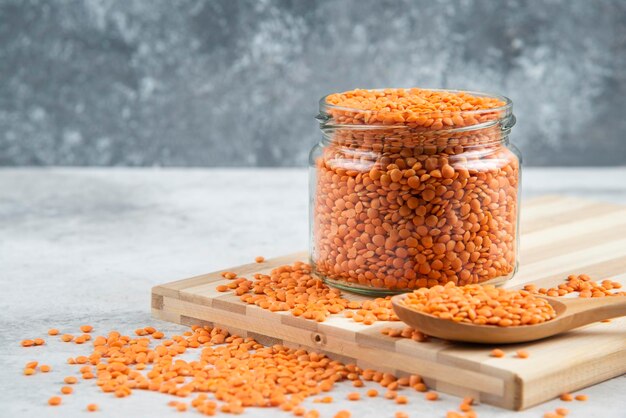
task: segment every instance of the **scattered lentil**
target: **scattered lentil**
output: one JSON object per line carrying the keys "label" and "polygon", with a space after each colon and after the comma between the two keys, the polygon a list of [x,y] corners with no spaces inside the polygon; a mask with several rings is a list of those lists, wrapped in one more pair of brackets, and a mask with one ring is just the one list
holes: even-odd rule
{"label": "scattered lentil", "polygon": [[459,407],[460,411],[464,412],[468,412],[472,410],[471,404],[461,403]]}
{"label": "scattered lentil", "polygon": [[55,328],[52,328],[48,330],[48,335],[53,336],[55,336],[59,334],[59,330]]}
{"label": "scattered lentil", "polygon": [[525,350],[518,350],[516,353],[517,357],[523,359],[525,359],[529,357],[529,352]]}
{"label": "scattered lentil", "polygon": [[253,281],[243,278],[234,279],[229,285],[218,285],[215,290],[222,291],[232,290],[245,302],[272,311],[289,311],[292,315],[319,322],[325,321],[328,316],[351,309],[349,316],[355,321],[368,326],[379,320],[390,321],[398,321],[391,304],[390,297],[382,298],[360,302],[350,301],[340,296],[341,292],[326,285],[318,278],[311,275],[311,266],[301,262],[297,262],[292,265],[281,266],[271,271],[269,275],[255,274]]}
{"label": "scattered lentil", "polygon": [[395,399],[397,396],[397,392],[393,390],[389,390],[385,393],[384,397],[387,399]]}
{"label": "scattered lentil", "polygon": [[430,401],[434,401],[438,399],[439,397],[439,395],[435,392],[428,392],[425,394],[425,398]]}
{"label": "scattered lentil", "polygon": [[263,263],[265,260],[266,259],[262,256],[258,256],[255,258],[255,262],[258,263]]}
{"label": "scattered lentil", "polygon": [[416,391],[421,392],[427,392],[428,390],[427,386],[423,383],[418,383],[412,386]]}
{"label": "scattered lentil", "polygon": [[415,341],[420,342],[424,342],[428,341],[428,336],[417,330],[410,327],[405,327],[401,329],[397,328],[383,328],[381,331],[382,334],[387,335],[391,337],[398,338],[398,337],[409,338]]}
{"label": "scattered lentil", "polygon": [[87,411],[92,412],[94,412],[98,410],[98,408],[97,404],[88,404],[87,407]]}
{"label": "scattered lentil", "polygon": [[357,392],[352,392],[347,395],[347,399],[351,401],[355,401],[360,400],[360,394]]}
{"label": "scattered lentil", "polygon": [[81,331],[85,333],[88,333],[92,331],[93,329],[94,328],[90,325],[82,325],[80,328]]}
{"label": "scattered lentil", "polygon": [[358,379],[353,381],[353,386],[356,387],[363,387],[364,385],[363,381]]}
{"label": "scattered lentil", "polygon": [[51,366],[45,364],[40,366],[40,371],[44,373],[50,372],[51,370]]}
{"label": "scattered lentil", "polygon": [[620,291],[612,292],[612,290],[616,290],[622,287],[621,283],[608,280],[604,280],[599,283],[591,279],[591,277],[585,274],[569,275],[565,282],[551,288],[541,288],[537,289],[535,284],[527,285],[523,288],[532,292],[548,296],[555,297],[564,296],[571,293],[578,293],[578,296],[583,298],[594,297],[619,296],[626,296],[626,291]]}
{"label": "scattered lentil", "polygon": [[466,396],[468,397],[464,397],[462,401],[462,404],[469,405],[471,405],[470,406],[474,404],[474,398],[470,396]]}
{"label": "scattered lentil", "polygon": [[68,376],[64,378],[64,382],[67,384],[74,384],[78,381],[76,377],[72,376]]}
{"label": "scattered lentil", "polygon": [[580,395],[576,395],[575,398],[578,401],[586,401],[588,400],[588,396],[583,394],[578,394]]}
{"label": "scattered lentil", "polygon": [[[194,326],[191,330],[164,340],[153,339],[148,336],[159,332],[149,327],[143,328],[134,339],[112,330],[107,336],[98,336],[93,339],[93,352],[68,359],[68,363],[75,364],[84,379],[94,378],[102,391],[121,398],[131,395],[134,390],[151,390],[183,397],[199,393],[190,405],[202,414],[213,415],[218,411],[237,414],[252,406],[274,406],[286,411],[293,411],[295,416],[320,417],[316,410],[307,411],[298,405],[306,398],[331,389],[337,381],[350,380],[359,388],[365,380],[377,382],[388,389],[386,396],[402,405],[406,397],[397,396],[396,389],[422,384],[420,377],[415,375],[397,378],[391,374],[368,369],[362,370],[353,365],[333,361],[322,354],[293,349],[278,345],[266,348],[250,338],[241,338],[218,328]],[[192,347],[201,349],[199,361],[187,361],[178,357]],[[60,389],[63,394],[73,393],[72,385],[79,380],[73,376],[67,376],[64,380],[67,385]],[[175,407],[181,411],[187,409],[189,404],[176,402]],[[333,397],[326,396],[313,401],[332,403]],[[217,402],[208,400],[205,392],[212,392]],[[360,399],[360,394],[356,392],[349,395],[349,399]],[[378,396],[378,391],[372,389],[367,392],[368,396]],[[148,371],[141,373],[147,363],[152,366]],[[60,398],[49,402],[56,405],[61,403]],[[38,362],[29,362],[31,366],[38,366]]]}
{"label": "scattered lentil", "polygon": [[73,359],[76,364],[84,364],[88,362],[90,360],[85,356],[79,356]]}
{"label": "scattered lentil", "polygon": [[49,398],[48,403],[49,405],[54,406],[60,405],[62,400],[61,401],[61,397],[57,396],[52,396],[54,397]]}

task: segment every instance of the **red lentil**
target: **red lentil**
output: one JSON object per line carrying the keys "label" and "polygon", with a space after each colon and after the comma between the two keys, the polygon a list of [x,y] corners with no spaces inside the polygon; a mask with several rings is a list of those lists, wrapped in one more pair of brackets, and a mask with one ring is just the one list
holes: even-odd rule
{"label": "red lentil", "polygon": [[48,330],[48,335],[53,336],[55,336],[59,334],[59,330],[55,328],[52,328]]}
{"label": "red lentil", "polygon": [[357,392],[352,392],[347,395],[347,399],[351,401],[355,401],[360,400],[360,394]]}
{"label": "red lentil", "polygon": [[[509,290],[495,287],[491,285],[472,285],[458,286],[450,282],[443,286],[438,285],[431,288],[422,288],[409,293],[403,302],[409,308],[445,319],[459,322],[507,327],[512,326],[537,324],[553,319],[556,315],[555,311],[547,301],[522,290]],[[495,303],[496,307],[492,307]]]}
{"label": "red lentil", "polygon": [[[85,379],[95,377],[97,386],[104,392],[120,398],[132,395],[134,390],[151,390],[183,397],[199,392],[198,396],[191,401],[191,406],[202,414],[213,415],[219,411],[238,414],[251,406],[274,406],[286,411],[293,411],[295,416],[318,417],[319,413],[314,410],[307,411],[299,405],[305,398],[317,395],[324,390],[331,390],[335,382],[349,380],[358,387],[363,385],[363,380],[372,380],[387,388],[387,397],[403,404],[405,397],[398,397],[395,390],[401,387],[422,384],[419,376],[414,375],[397,378],[391,374],[368,369],[362,370],[353,365],[333,361],[322,354],[287,348],[282,346],[265,347],[250,338],[241,338],[218,328],[194,326],[191,330],[162,341],[149,337],[159,332],[150,327],[142,328],[136,337],[125,336],[114,330],[106,336],[98,336],[93,339],[93,352],[68,359],[68,363],[80,365],[76,367]],[[187,361],[180,358],[187,348],[198,348],[202,350],[198,361]],[[73,376],[67,376],[64,380],[68,385],[60,389],[63,394],[73,393],[71,385],[79,380]],[[332,396],[325,396],[314,401],[325,403],[334,402]],[[206,392],[212,392],[220,405],[207,399]],[[189,404],[176,402],[175,407],[183,411]],[[368,396],[379,395],[375,389],[367,391]],[[360,398],[360,393],[349,394],[350,399]],[[152,365],[150,370],[141,373],[146,364]],[[187,379],[193,375],[193,383]],[[277,371],[281,376],[276,379]]]}
{"label": "red lentil", "polygon": [[72,376],[68,376],[64,378],[64,382],[68,384],[74,384],[78,381],[76,377]]}
{"label": "red lentil", "polygon": [[576,395],[575,398],[578,401],[586,401],[588,400],[588,396],[583,394],[578,394],[580,395]]}
{"label": "red lentil", "polygon": [[74,360],[76,364],[84,364],[88,362],[90,360],[85,356],[79,356],[74,359]]}
{"label": "red lentil", "polygon": [[434,401],[438,399],[439,397],[439,395],[435,392],[428,392],[425,394],[425,398],[430,401]]}
{"label": "red lentil", "polygon": [[51,366],[45,364],[40,366],[40,371],[44,373],[50,372],[51,370]]}
{"label": "red lentil", "polygon": [[529,357],[529,352],[525,350],[518,350],[516,353],[517,357],[523,359],[525,359]]}
{"label": "red lentil", "polygon": [[541,288],[537,289],[535,285],[526,285],[525,290],[531,289],[532,292],[554,297],[563,296],[572,293],[578,293],[578,296],[583,298],[592,297],[619,296],[626,296],[626,292],[622,291],[611,292],[622,287],[621,283],[608,280],[604,280],[600,283],[591,279],[591,277],[585,274],[569,275],[565,282],[551,288]]}
{"label": "red lentil", "polygon": [[389,390],[385,393],[384,397],[387,399],[395,399],[397,396],[397,392],[393,390]]}
{"label": "red lentil", "polygon": [[[317,272],[335,284],[382,290],[414,289],[452,281],[461,284],[476,283],[510,276],[515,268],[517,205],[519,162],[515,154],[500,144],[503,134],[499,127],[472,129],[468,127],[502,118],[506,112],[500,99],[460,93],[417,89],[388,89],[383,91],[359,90],[329,95],[322,107],[333,129],[324,130],[330,141],[315,160],[315,195],[312,209],[314,249],[312,255]],[[484,151],[474,154],[466,151],[471,148]],[[467,130],[453,131],[461,126]]]}
{"label": "red lentil", "polygon": [[398,338],[398,337],[409,338],[415,341],[420,342],[424,342],[428,341],[428,336],[417,330],[410,327],[405,327],[401,329],[397,328],[383,328],[381,331],[382,334],[387,335],[391,337]]}
{"label": "red lentil", "polygon": [[87,407],[87,411],[92,412],[94,412],[98,410],[98,408],[97,404],[88,404]]}
{"label": "red lentil", "polygon": [[262,256],[258,256],[255,258],[255,262],[258,263],[263,263],[265,260],[266,259]]}
{"label": "red lentil", "polygon": [[459,407],[459,409],[463,412],[468,412],[472,410],[471,404],[462,403]]}
{"label": "red lentil", "polygon": [[574,398],[571,394],[566,392],[560,395],[560,400],[568,402],[573,400]]}
{"label": "red lentil", "polygon": [[427,392],[428,388],[427,387],[424,383],[418,383],[413,386],[413,387],[416,391],[421,392]]}
{"label": "red lentil", "polygon": [[319,279],[311,275],[311,266],[301,262],[297,262],[290,266],[281,266],[271,271],[270,275],[256,274],[253,280],[238,278],[232,282],[230,286],[222,285],[217,286],[216,290],[221,291],[234,290],[241,300],[249,304],[253,304],[271,311],[290,311],[292,315],[319,322],[323,322],[328,316],[350,309],[357,310],[349,315],[354,321],[369,325],[379,320],[387,320],[397,321],[398,319],[393,310],[389,297],[359,302],[350,301],[342,297],[340,291],[329,287]]}
{"label": "red lentil", "polygon": [[61,401],[61,397],[57,396],[52,396],[54,397],[49,398],[48,403],[49,405],[54,406],[60,405],[62,400]]}

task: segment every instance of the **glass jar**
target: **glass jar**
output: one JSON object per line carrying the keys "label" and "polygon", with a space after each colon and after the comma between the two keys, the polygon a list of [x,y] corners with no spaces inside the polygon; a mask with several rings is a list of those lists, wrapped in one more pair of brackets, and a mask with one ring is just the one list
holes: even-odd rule
{"label": "glass jar", "polygon": [[310,153],[310,259],[314,272],[330,285],[346,290],[373,295],[394,294],[453,281],[459,285],[474,283],[500,283],[512,277],[517,269],[519,191],[521,157],[518,150],[508,142],[509,133],[515,122],[510,99],[481,93],[434,90],[435,91],[500,99],[503,105],[495,108],[452,112],[432,112],[406,117],[397,117],[381,112],[336,106],[328,103],[327,96],[321,99],[319,119],[322,138]]}

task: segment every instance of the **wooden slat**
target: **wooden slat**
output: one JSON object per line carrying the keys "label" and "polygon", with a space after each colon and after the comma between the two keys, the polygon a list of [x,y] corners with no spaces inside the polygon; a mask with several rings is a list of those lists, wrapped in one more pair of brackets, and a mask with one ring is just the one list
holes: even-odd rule
{"label": "wooden slat", "polygon": [[[232,332],[252,337],[265,344],[280,344],[322,352],[338,360],[403,375],[410,373],[420,374],[428,385],[439,391],[453,394],[474,396],[477,400],[510,409],[523,409],[554,397],[564,391],[573,391],[626,372],[626,318],[593,325],[550,339],[523,345],[532,355],[523,362],[511,355],[498,359],[488,356],[492,347],[459,344],[433,339],[423,344],[408,339],[387,337],[380,332],[383,327],[405,327],[401,322],[378,322],[371,326],[360,324],[340,315],[331,316],[327,321],[320,323],[293,316],[287,312],[271,312],[252,305],[246,305],[230,292],[222,293],[214,289],[219,284],[227,283],[220,271],[154,287],[152,294],[153,315],[158,318],[188,325],[199,323],[225,327]],[[609,278],[626,284],[626,208],[578,199],[549,196],[523,203],[521,247],[519,273],[504,287],[519,287],[531,282],[541,287],[550,287],[560,283],[570,274],[586,273],[597,279]],[[274,259],[226,269],[243,276],[269,272],[280,265],[307,260],[307,253],[301,252]],[[363,300],[363,296],[343,293],[348,299]],[[508,353],[513,353],[519,346],[502,347]]]}

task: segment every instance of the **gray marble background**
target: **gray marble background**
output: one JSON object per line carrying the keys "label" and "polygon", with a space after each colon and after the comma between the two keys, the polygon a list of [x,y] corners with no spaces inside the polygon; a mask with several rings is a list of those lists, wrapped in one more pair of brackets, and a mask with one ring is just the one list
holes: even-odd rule
{"label": "gray marble background", "polygon": [[492,0],[438,1],[176,0],[0,0],[0,165],[303,166],[318,135],[315,119],[318,98],[329,92],[358,88],[409,86],[473,89],[506,94],[514,100],[518,121],[513,137],[529,165],[624,165],[626,160],[626,98],[626,0],[598,0],[502,1]]}

